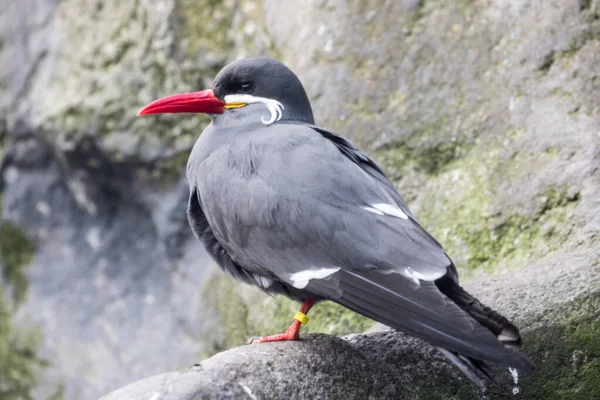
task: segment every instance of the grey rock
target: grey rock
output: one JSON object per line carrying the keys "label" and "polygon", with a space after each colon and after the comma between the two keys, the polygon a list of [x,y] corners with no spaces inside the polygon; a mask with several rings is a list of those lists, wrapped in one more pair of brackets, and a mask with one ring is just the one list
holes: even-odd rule
{"label": "grey rock", "polygon": [[[0,133],[2,217],[23,227],[39,247],[28,271],[30,293],[17,315],[20,325],[38,327],[42,340],[40,354],[52,363],[40,376],[35,398],[45,398],[63,381],[66,399],[89,399],[145,376],[191,364],[223,345],[222,333],[229,329],[199,295],[214,268],[187,228],[184,211],[187,189],[182,175],[186,154],[207,119],[181,116],[134,118],[139,107],[158,96],[207,87],[220,65],[239,56],[270,55],[281,58],[300,75],[313,102],[317,121],[348,136],[382,163],[419,218],[446,247],[476,295],[518,321],[529,333],[527,349],[544,372],[532,381],[537,396],[551,398],[572,392],[587,393],[597,355],[583,336],[545,335],[547,329],[572,326],[568,320],[544,318],[545,313],[569,316],[587,315],[586,298],[598,289],[597,250],[600,227],[598,161],[600,157],[599,1],[494,2],[313,0],[302,2],[277,1],[113,0],[0,0]],[[426,380],[411,363],[393,362],[408,379],[356,388],[358,395],[396,388],[409,394],[429,389],[428,398],[471,398],[471,386],[443,385],[463,379],[440,361],[434,371],[425,363]],[[331,365],[353,357],[390,363],[365,351],[367,342],[375,349],[405,342],[396,336],[376,334],[345,341],[317,336],[302,345],[308,354],[328,344],[348,354],[330,358]],[[195,370],[184,373],[191,381],[210,382]],[[410,344],[407,357],[431,353]],[[283,390],[287,381],[273,378],[271,389]],[[444,391],[436,392],[423,382],[438,382]],[[248,386],[255,393],[264,393],[260,387]],[[568,368],[552,358],[557,353]]]}
{"label": "grey rock", "polygon": [[[533,350],[547,339],[558,336],[560,341],[568,342],[572,338],[559,334],[565,312],[584,311],[577,299],[592,298],[592,305],[570,327],[585,328],[580,322],[590,318],[589,325],[600,322],[597,308],[600,304],[600,276],[596,268],[589,263],[598,257],[598,251],[588,251],[566,260],[560,256],[548,262],[529,268],[522,274],[509,273],[496,277],[468,283],[467,287],[485,302],[492,305],[518,322],[525,337],[524,351],[534,360],[538,369],[532,376],[520,376],[518,384],[514,384],[507,370],[499,368],[494,369],[495,382],[488,385],[486,393],[481,392],[429,345],[379,325],[362,335],[351,335],[340,338],[321,334],[302,335],[299,342],[271,343],[238,347],[216,355],[192,367],[138,381],[105,396],[101,400],[134,400],[153,399],[174,400],[246,398],[251,399],[335,399],[340,398],[363,399],[392,399],[443,398],[467,399],[502,398],[543,399],[548,395],[539,389],[548,385],[548,376],[562,377],[565,370],[570,372],[573,367],[559,359],[549,359]],[[551,352],[559,350],[593,352],[585,343],[578,343],[575,350],[562,342],[559,349],[547,347]],[[597,392],[598,387],[580,386],[581,399]],[[512,390],[517,390],[519,395],[515,396]]]}
{"label": "grey rock", "polygon": [[3,217],[27,229],[27,233],[38,242],[37,255],[27,269],[30,285],[26,302],[18,309],[17,320],[24,324],[43,327],[44,342],[38,355],[53,362],[43,373],[39,396],[48,395],[60,381],[67,382],[66,395],[70,398],[93,398],[112,387],[125,383],[132,378],[148,375],[179,366],[182,361],[194,362],[200,353],[212,351],[212,342],[218,339],[219,327],[209,310],[202,311],[204,305],[198,293],[201,285],[213,268],[202,248],[187,234],[189,229],[185,212],[188,194],[187,184],[182,178],[164,187],[152,186],[149,177],[142,186],[137,180],[147,171],[143,165],[109,163],[91,140],[57,156],[46,142],[36,136],[23,134],[6,151],[4,166]]}
{"label": "grey rock", "polygon": [[208,120],[192,117],[176,125],[173,118],[136,119],[136,111],[144,104],[166,93],[189,91],[207,85],[229,55],[230,44],[215,45],[221,36],[197,44],[193,55],[185,47],[184,29],[197,21],[193,13],[204,15],[221,14],[212,20],[217,28],[235,12],[231,5],[208,4],[203,7],[192,6],[183,18],[179,14],[183,1],[60,1],[48,0],[17,2],[0,0],[0,217],[26,229],[38,250],[27,270],[29,285],[26,301],[18,310],[15,320],[20,325],[36,329],[42,339],[39,355],[51,365],[38,373],[39,388],[31,388],[36,398],[47,398],[63,383],[66,399],[89,399],[132,380],[192,362],[201,354],[212,353],[221,333],[217,317],[199,296],[200,288],[214,267],[190,233],[185,213],[188,193],[183,171],[185,155]]}
{"label": "grey rock", "polygon": [[203,56],[188,53],[183,42],[195,39],[182,37],[186,24],[195,24],[203,19],[195,16],[213,16],[214,32],[234,15],[232,5],[207,4],[185,8],[186,15],[181,17],[179,8],[185,1],[164,0],[123,2],[110,0],[95,2],[76,0],[59,1],[41,0],[28,7],[19,2],[3,1],[7,4],[0,15],[0,32],[2,43],[0,55],[0,117],[6,119],[10,131],[17,124],[24,124],[30,129],[42,134],[58,148],[69,147],[85,136],[93,137],[100,149],[118,159],[133,157],[150,161],[190,148],[199,132],[206,123],[205,119],[189,118],[176,124],[172,116],[155,119],[136,118],[136,113],[144,104],[167,93],[190,91],[210,84],[212,78],[229,56],[231,45],[215,32],[213,39],[219,46],[207,39],[193,48]]}
{"label": "grey rock", "polygon": [[125,390],[108,395],[104,399],[133,399],[151,397],[153,393],[160,393],[159,398],[175,399],[226,398],[322,398],[335,392],[337,387],[339,397],[347,393],[350,398],[368,398],[373,389],[371,385],[365,385],[365,380],[359,379],[355,380],[351,379],[352,373],[360,370],[369,377],[377,377],[389,371],[374,363],[348,342],[335,337],[316,334],[304,337],[302,341],[291,343],[278,343],[261,346],[247,346],[221,353],[195,366],[183,371],[158,376],[132,385]]}

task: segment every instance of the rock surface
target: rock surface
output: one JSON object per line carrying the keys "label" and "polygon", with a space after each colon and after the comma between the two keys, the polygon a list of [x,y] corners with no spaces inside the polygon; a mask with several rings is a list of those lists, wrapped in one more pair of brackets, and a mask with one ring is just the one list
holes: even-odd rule
{"label": "rock surface", "polygon": [[[600,360],[586,309],[591,292],[597,291],[600,188],[598,165],[600,136],[600,0],[579,0],[534,2],[421,0],[308,0],[301,2],[262,1],[120,0],[0,0],[0,187],[2,223],[24,230],[36,253],[23,270],[29,284],[19,308],[10,308],[10,331],[21,327],[38,335],[40,346],[34,358],[48,360],[49,367],[9,366],[6,374],[26,382],[25,391],[38,399],[56,394],[70,400],[94,398],[136,379],[192,364],[205,355],[242,343],[246,336],[281,330],[293,305],[224,283],[227,290],[210,291],[215,285],[214,268],[191,236],[184,215],[187,192],[182,173],[188,150],[207,120],[190,116],[134,118],[139,107],[158,96],[207,87],[220,65],[241,55],[269,55],[281,58],[300,75],[313,102],[317,121],[346,135],[381,162],[419,218],[445,246],[465,277],[475,278],[474,291],[510,315],[516,315],[534,337],[547,328],[555,330],[543,340],[529,340],[528,353],[547,366],[531,387],[548,398],[591,394],[588,383]],[[365,328],[369,322],[332,307],[310,322],[315,332],[345,333]],[[547,310],[575,318],[553,323],[543,317]],[[358,344],[316,337],[356,352]],[[386,343],[388,336],[375,336],[372,345]],[[420,393],[418,387],[397,386],[408,393]],[[0,333],[0,349],[11,348]],[[419,386],[427,380],[411,378],[410,385]],[[11,259],[30,259],[14,250]],[[514,279],[520,294],[510,291]],[[560,379],[549,372],[560,367]],[[444,391],[425,398],[443,398]],[[253,304],[266,305],[258,313]],[[499,288],[513,296],[494,293]]]}
{"label": "rock surface", "polygon": [[598,251],[581,253],[577,259],[560,257],[530,268],[518,275],[512,273],[469,283],[466,287],[487,303],[519,322],[525,341],[524,350],[536,364],[537,370],[532,376],[520,376],[518,384],[514,385],[508,371],[499,368],[495,370],[497,381],[489,386],[485,396],[431,347],[417,340],[382,327],[361,335],[351,335],[341,338],[320,334],[303,335],[299,342],[271,343],[239,347],[218,354],[192,367],[138,381],[105,396],[101,400],[142,400],[155,398],[165,400],[220,399],[332,399],[339,398],[362,399],[502,399],[547,399],[562,395],[570,399],[590,399],[600,395],[598,361],[600,346],[594,339],[600,332],[600,276],[597,265],[591,265],[599,256]]}
{"label": "rock surface", "polygon": [[[219,338],[219,326],[208,311],[201,311],[200,287],[213,267],[200,245],[190,236],[185,211],[189,191],[182,175],[187,150],[206,121],[196,118],[175,126],[167,120],[153,121],[135,118],[136,111],[145,103],[165,92],[186,91],[197,85],[207,85],[226,58],[229,48],[196,46],[197,60],[174,44],[187,21],[177,17],[175,1],[67,1],[42,0],[21,2],[3,1],[0,8],[0,154],[4,155],[0,168],[1,219],[24,229],[37,250],[25,271],[29,283],[25,300],[14,312],[13,324],[33,331],[41,342],[36,355],[50,365],[36,370],[18,365],[9,366],[5,374],[27,382],[29,396],[45,399],[54,394],[70,399],[91,399],[134,379],[196,361],[201,353],[214,352],[213,342]],[[177,134],[188,128],[194,132],[183,139]],[[216,7],[207,6],[198,13],[211,13]],[[0,397],[5,395],[0,384]]]}

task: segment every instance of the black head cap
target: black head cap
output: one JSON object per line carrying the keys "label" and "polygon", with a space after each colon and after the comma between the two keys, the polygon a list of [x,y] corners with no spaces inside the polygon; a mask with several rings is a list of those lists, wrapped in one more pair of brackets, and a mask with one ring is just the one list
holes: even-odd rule
{"label": "black head cap", "polygon": [[216,77],[213,83],[213,89],[215,96],[223,100],[228,95],[244,94],[276,100],[284,105],[282,120],[302,121],[313,124],[314,120],[310,103],[301,82],[293,72],[281,62],[267,57],[256,57],[243,59],[233,62],[222,69]]}

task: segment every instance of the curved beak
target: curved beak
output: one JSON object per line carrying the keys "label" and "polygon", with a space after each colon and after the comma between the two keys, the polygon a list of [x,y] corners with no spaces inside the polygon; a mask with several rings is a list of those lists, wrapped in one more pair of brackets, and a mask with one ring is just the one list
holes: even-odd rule
{"label": "curved beak", "polygon": [[214,93],[212,89],[208,89],[203,91],[172,95],[154,101],[145,106],[138,112],[137,116],[150,114],[171,113],[195,113],[220,114],[224,112],[225,102],[215,97]]}

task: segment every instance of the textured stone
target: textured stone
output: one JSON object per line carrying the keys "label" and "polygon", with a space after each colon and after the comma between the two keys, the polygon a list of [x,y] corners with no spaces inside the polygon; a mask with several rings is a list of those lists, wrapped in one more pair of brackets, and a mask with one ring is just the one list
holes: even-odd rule
{"label": "textured stone", "polygon": [[[223,327],[223,335],[219,338],[217,348],[229,348],[246,343],[249,338],[254,336],[280,333],[292,323],[292,318],[299,309],[299,303],[293,301],[282,296],[269,296],[256,287],[238,283],[218,270],[213,272],[213,276],[204,285],[202,296],[207,304],[219,317],[219,321]],[[373,325],[373,321],[332,302],[325,302],[312,309],[310,315],[310,324],[303,328],[303,332],[324,333],[336,335],[342,335],[358,332],[362,332]]]}
{"label": "textured stone", "polygon": [[[318,122],[342,131],[380,160],[421,221],[443,242],[461,270],[484,266],[489,270],[509,265],[523,266],[566,244],[594,239],[600,221],[594,205],[598,188],[596,172],[600,94],[596,64],[600,35],[599,6],[597,1],[582,5],[577,2],[446,2],[356,1],[312,1],[310,6],[289,7],[282,3],[265,1],[265,18],[283,58],[299,72],[311,96]],[[509,232],[511,242],[489,245]],[[561,198],[548,202],[549,194]],[[284,18],[298,13],[303,18]]]}
{"label": "textured stone", "polygon": [[[130,1],[105,0],[101,1],[69,0],[58,3],[53,0],[30,1],[35,7],[21,7],[19,3],[11,2],[3,15],[4,44],[0,59],[6,66],[0,69],[0,78],[7,93],[0,105],[0,112],[5,113],[10,128],[18,122],[44,135],[61,149],[75,145],[84,137],[94,137],[98,146],[116,159],[135,157],[150,161],[188,149],[206,123],[206,119],[194,117],[182,119],[169,116],[154,118],[136,118],[136,113],[143,105],[164,94],[190,91],[209,86],[213,76],[225,62],[232,48],[228,36],[227,24],[234,12],[231,3],[210,2],[200,5],[185,5],[192,2],[170,0]],[[210,20],[214,24],[202,30],[202,20]],[[209,31],[213,36],[205,37]]]}
{"label": "textured stone", "polygon": [[[191,237],[185,214],[188,190],[182,175],[186,154],[208,119],[166,117],[145,119],[134,116],[142,105],[164,94],[205,88],[229,56],[232,44],[221,39],[230,33],[228,22],[235,11],[233,2],[188,2],[167,0],[131,1],[27,0],[23,2],[4,1],[0,6],[0,156],[0,184],[3,220],[24,228],[28,236],[40,244],[25,274],[30,284],[27,298],[14,317],[17,325],[39,328],[41,345],[38,356],[49,361],[50,367],[41,369],[34,397],[47,398],[63,382],[65,399],[97,398],[101,393],[132,380],[178,366],[181,361],[193,362],[199,354],[214,352],[214,342],[220,333],[216,318],[203,308],[198,289],[212,267],[200,245]],[[193,38],[221,26],[221,34],[187,45],[184,35]],[[211,16],[214,26],[199,31],[198,22]]]}
{"label": "textured stone", "polygon": [[38,355],[52,362],[44,371],[39,397],[46,397],[59,381],[66,382],[66,398],[92,398],[135,377],[145,376],[179,366],[181,361],[195,362],[198,353],[207,351],[218,332],[209,311],[201,312],[202,302],[198,294],[201,283],[212,267],[200,246],[188,234],[187,220],[184,212],[188,195],[187,184],[181,180],[166,184],[157,180],[142,166],[109,163],[91,141],[56,157],[49,145],[35,136],[22,135],[7,150],[8,160],[2,173],[6,188],[3,193],[3,216],[14,223],[27,228],[27,233],[39,243],[33,260],[25,271],[30,284],[26,300],[17,311],[17,321],[24,325],[40,327],[44,339]]}
{"label": "textured stone", "polygon": [[167,400],[248,398],[253,399],[321,399],[340,398],[363,399],[491,399],[515,398],[512,391],[518,391],[518,398],[539,400],[567,395],[571,399],[591,399],[600,394],[597,365],[600,361],[600,348],[594,339],[600,332],[600,277],[597,266],[591,264],[598,256],[598,250],[584,252],[566,260],[559,257],[529,268],[517,276],[510,272],[497,277],[470,282],[466,287],[480,298],[516,320],[522,327],[525,343],[523,350],[536,363],[537,371],[531,376],[520,376],[516,386],[507,370],[499,368],[494,369],[496,381],[487,388],[486,397],[431,347],[417,340],[381,327],[363,335],[351,335],[341,338],[319,334],[302,335],[299,342],[271,343],[238,347],[216,355],[190,368],[160,375],[136,382],[105,396],[102,400],[140,400],[154,397]]}
{"label": "textured stone", "polygon": [[[62,381],[67,399],[91,398],[142,377],[183,366],[243,339],[247,331],[253,335],[286,328],[291,303],[273,300],[266,315],[250,315],[242,334],[223,323],[231,313],[215,314],[202,295],[215,270],[187,228],[183,211],[188,191],[181,174],[189,148],[207,120],[193,116],[134,117],[140,106],[159,96],[207,87],[221,64],[242,55],[271,55],[282,59],[300,75],[311,98],[318,122],[350,137],[383,165],[419,218],[443,243],[465,277],[508,274],[501,284],[475,285],[475,292],[529,328],[530,317],[551,309],[576,316],[585,312],[588,293],[596,287],[598,235],[600,228],[598,167],[600,134],[600,80],[597,66],[600,52],[600,1],[578,1],[312,0],[297,2],[237,0],[95,0],[0,0],[0,185],[3,219],[21,227],[39,245],[28,269],[29,293],[14,319],[23,326],[40,328],[41,355],[52,364],[42,372],[35,397],[48,397]],[[556,380],[546,367],[534,387],[548,398],[585,392],[599,357],[588,339],[594,330],[577,331],[575,322],[563,321],[554,335],[542,333],[552,320],[535,318],[540,331],[531,332],[533,359],[548,351],[573,361]],[[313,326],[323,332],[344,332],[326,319]],[[495,289],[509,290],[513,279],[520,292],[496,296]],[[444,392],[427,393],[430,399],[457,392],[443,384]],[[410,381],[411,386],[432,381],[430,369],[427,378]],[[563,280],[539,279],[542,274],[555,274]],[[552,308],[556,301],[569,303],[566,309]],[[355,315],[344,312],[338,320],[351,320]],[[250,296],[248,301],[261,302],[267,298]],[[372,340],[373,347],[389,342]],[[548,366],[559,364],[549,356]]]}

